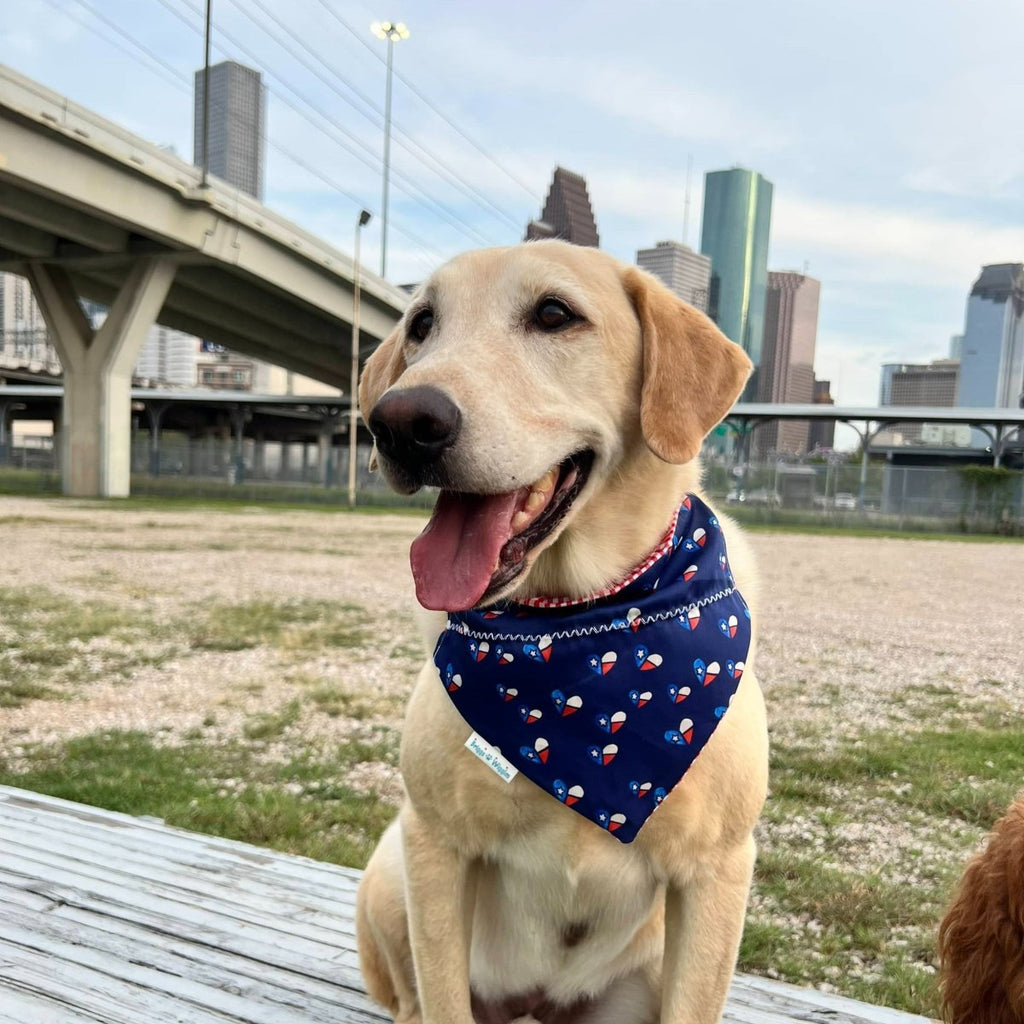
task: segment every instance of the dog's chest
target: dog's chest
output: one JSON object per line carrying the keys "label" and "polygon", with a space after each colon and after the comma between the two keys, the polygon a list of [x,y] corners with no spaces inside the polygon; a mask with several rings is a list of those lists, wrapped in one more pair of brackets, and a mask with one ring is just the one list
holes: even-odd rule
{"label": "dog's chest", "polygon": [[606,964],[617,958],[638,930],[659,909],[661,887],[637,847],[625,847],[598,834],[596,843],[562,822],[556,828],[536,830],[532,835],[504,840],[479,866],[473,934],[474,988],[490,994],[538,988],[550,991],[560,988],[587,990]]}

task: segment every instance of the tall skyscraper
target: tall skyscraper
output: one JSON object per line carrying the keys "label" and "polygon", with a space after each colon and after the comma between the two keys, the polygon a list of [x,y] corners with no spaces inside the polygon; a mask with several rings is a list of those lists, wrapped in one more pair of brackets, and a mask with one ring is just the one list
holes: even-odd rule
{"label": "tall skyscraper", "polygon": [[686,302],[707,313],[711,268],[711,258],[695,252],[684,244],[674,241],[661,241],[653,248],[638,250],[636,259],[637,265],[658,277],[669,289]]}
{"label": "tall skyscraper", "polygon": [[[766,290],[763,338],[756,401],[771,403],[809,404],[814,400],[814,363],[820,292],[820,282],[799,272],[768,272]],[[773,450],[790,454],[802,454],[808,450],[809,426],[807,421],[773,421],[759,427],[756,435],[758,451],[763,454]]]}
{"label": "tall skyscraper", "polygon": [[578,245],[599,247],[599,236],[584,177],[557,166],[539,221],[531,221],[526,230],[525,240],[556,238]]}
{"label": "tall skyscraper", "polygon": [[757,393],[757,380],[761,358],[768,251],[773,185],[758,173],[740,168],[706,173],[701,244],[701,252],[711,258],[711,276],[709,313],[724,333],[746,351],[756,366],[745,393],[747,397]]}
{"label": "tall skyscraper", "polygon": [[[262,202],[264,191],[265,133],[265,92],[260,72],[232,61],[226,61],[210,67],[209,142],[209,172]],[[204,71],[200,69],[194,73],[194,164],[203,164],[203,145]]]}
{"label": "tall skyscraper", "polygon": [[[834,448],[834,440],[835,422],[828,420],[812,421],[809,428],[808,450],[812,452],[818,450]],[[835,405],[830,389],[831,382],[827,380],[814,380],[813,404],[830,405]]]}
{"label": "tall skyscraper", "polygon": [[961,348],[961,363],[956,405],[963,407],[1018,407],[1024,399],[1024,263],[985,265],[972,288],[967,304],[965,328]]}

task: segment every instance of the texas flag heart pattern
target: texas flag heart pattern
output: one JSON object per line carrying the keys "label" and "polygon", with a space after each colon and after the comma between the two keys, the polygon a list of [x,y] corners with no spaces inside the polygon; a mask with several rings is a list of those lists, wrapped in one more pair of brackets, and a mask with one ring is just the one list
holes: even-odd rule
{"label": "texas flag heart pattern", "polygon": [[552,785],[552,789],[554,794],[559,801],[569,806],[571,806],[578,802],[585,794],[583,787],[577,784],[570,786],[560,779],[556,779]]}
{"label": "texas flag heart pattern", "polygon": [[546,764],[550,753],[550,747],[546,738],[538,738],[532,747],[523,745],[520,749],[520,754],[528,761],[535,763]]}
{"label": "texas flag heart pattern", "polygon": [[677,621],[687,630],[691,632],[696,631],[701,619],[701,613],[698,606],[692,606],[677,617]]}
{"label": "texas flag heart pattern", "polygon": [[628,822],[626,816],[620,812],[610,814],[606,810],[600,809],[594,817],[598,824],[612,832],[616,831]]}
{"label": "texas flag heart pattern", "polygon": [[738,617],[734,614],[724,618],[719,619],[718,623],[718,627],[721,633],[730,638],[735,638],[738,630]]}
{"label": "texas flag heart pattern", "polygon": [[675,787],[716,729],[743,677],[751,636],[749,612],[730,575],[723,533],[700,499],[693,495],[680,511],[674,532],[656,551],[651,562],[614,591],[574,606],[506,602],[490,610],[451,612],[434,654],[443,689],[468,726],[516,767],[524,779],[508,783],[517,787],[532,784],[627,844],[633,840],[646,819]]}
{"label": "texas flag heart pattern", "polygon": [[560,690],[554,690],[551,695],[552,701],[556,709],[562,717],[567,717],[578,711],[583,705],[583,700],[580,695],[574,694],[568,697]]}
{"label": "texas flag heart pattern", "polygon": [[587,748],[588,755],[592,761],[603,766],[610,765],[618,753],[619,749],[616,744],[608,744],[602,747],[596,745],[592,745]]}
{"label": "texas flag heart pattern", "polygon": [[684,540],[683,545],[684,550],[688,552],[694,552],[704,548],[707,541],[707,535],[704,528],[698,527],[690,537]]}
{"label": "texas flag heart pattern", "polygon": [[637,666],[641,671],[650,671],[661,666],[663,662],[663,658],[661,654],[649,652],[648,648],[643,645],[638,645],[634,650],[634,659]]}
{"label": "texas flag heart pattern", "polygon": [[625,725],[627,718],[626,712],[620,710],[612,714],[602,713],[597,716],[595,720],[598,727],[604,731],[612,734],[616,733]]}
{"label": "texas flag heart pattern", "polygon": [[601,655],[591,655],[588,659],[588,665],[592,672],[598,675],[607,675],[615,666],[617,662],[617,653],[614,651],[608,651]]}
{"label": "texas flag heart pattern", "polygon": [[665,739],[668,743],[676,745],[689,744],[692,742],[694,733],[694,725],[693,720],[689,718],[685,718],[679,724],[678,729],[665,731]]}
{"label": "texas flag heart pattern", "polygon": [[670,699],[673,704],[683,703],[691,694],[691,688],[688,686],[681,687],[676,684],[669,684],[667,691]]}
{"label": "texas flag heart pattern", "polygon": [[546,663],[550,661],[552,646],[552,639],[550,635],[544,635],[535,643],[526,643],[523,648],[526,655],[534,661]]}
{"label": "texas flag heart pattern", "polygon": [[711,685],[718,677],[721,671],[720,665],[718,661],[713,661],[708,664],[701,658],[694,659],[693,667],[694,673],[698,682],[705,686]]}

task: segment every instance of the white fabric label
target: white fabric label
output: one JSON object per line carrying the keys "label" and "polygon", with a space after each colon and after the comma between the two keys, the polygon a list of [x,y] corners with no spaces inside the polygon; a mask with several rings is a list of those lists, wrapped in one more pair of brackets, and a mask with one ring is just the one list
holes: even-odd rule
{"label": "white fabric label", "polygon": [[474,731],[465,743],[465,747],[481,760],[505,782],[511,782],[520,771],[501,755],[500,751],[486,741]]}

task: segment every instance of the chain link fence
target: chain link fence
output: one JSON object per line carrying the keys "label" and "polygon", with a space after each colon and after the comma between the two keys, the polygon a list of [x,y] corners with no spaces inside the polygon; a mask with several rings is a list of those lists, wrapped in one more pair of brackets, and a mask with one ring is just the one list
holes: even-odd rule
{"label": "chain link fence", "polygon": [[[911,531],[985,533],[1024,536],[1024,471],[980,466],[907,466],[879,461],[870,462],[863,483],[860,461],[835,452],[825,460],[796,462],[778,459],[738,466],[711,456],[705,462],[704,485],[709,494],[739,520],[770,525],[831,525]],[[132,493],[144,495],[334,504],[347,504],[348,448],[307,442],[256,442],[245,438],[239,450],[230,438],[163,435],[158,453],[152,451],[145,433],[135,439],[132,448]],[[28,438],[0,453],[0,482],[5,490],[60,491],[60,481],[51,437]],[[380,475],[368,469],[369,447],[357,449],[356,484],[358,505],[430,508],[436,494],[431,488],[406,498],[392,493]]]}

